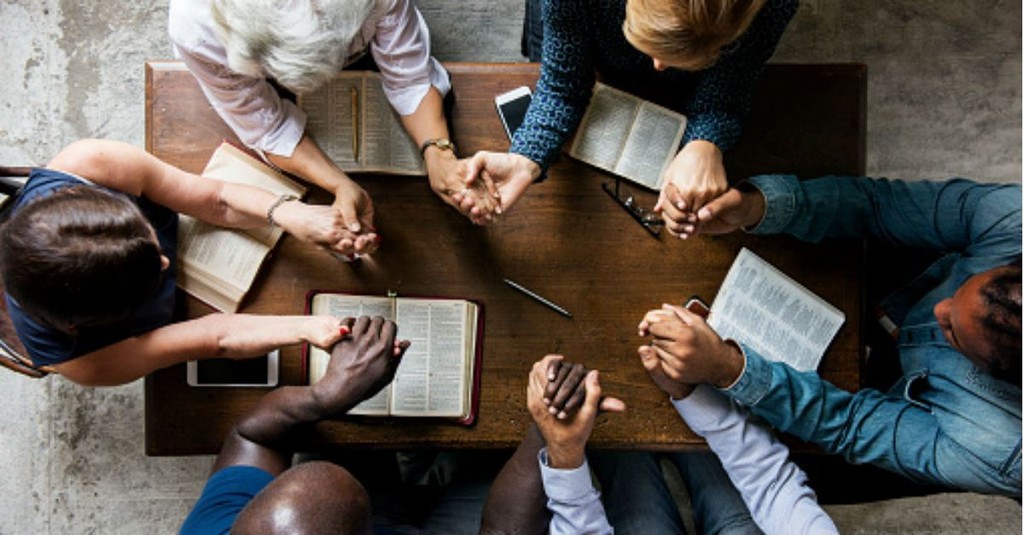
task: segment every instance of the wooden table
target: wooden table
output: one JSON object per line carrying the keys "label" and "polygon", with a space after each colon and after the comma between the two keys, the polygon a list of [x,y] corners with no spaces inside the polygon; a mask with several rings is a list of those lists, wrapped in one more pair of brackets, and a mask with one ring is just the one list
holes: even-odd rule
{"label": "wooden table", "polygon": [[[600,416],[590,442],[594,447],[682,449],[702,443],[682,423],[661,391],[652,384],[636,357],[636,325],[646,310],[698,294],[711,301],[739,248],[745,245],[842,310],[848,317],[820,368],[821,375],[850,391],[859,387],[862,245],[860,241],[812,246],[784,237],[733,236],[684,240],[651,237],[600,189],[607,175],[565,158],[551,168],[547,182],[533,186],[503,221],[486,228],[476,227],[432,194],[425,179],[378,176],[356,177],[375,200],[377,226],[385,241],[372,260],[348,265],[287,236],[262,270],[241,311],[253,313],[302,314],[306,291],[316,288],[378,293],[434,294],[476,298],[485,304],[486,323],[479,421],[472,427],[416,420],[342,420],[319,423],[310,437],[314,444],[397,447],[428,446],[483,448],[514,446],[531,420],[525,409],[525,386],[529,365],[547,353],[560,353],[600,370],[605,392],[627,400],[627,414]],[[729,176],[740,177],[756,172],[864,174],[865,68],[855,65],[772,65],[764,74],[742,142],[727,156]],[[156,372],[146,379],[146,451],[151,455],[215,453],[234,420],[265,393],[265,389],[193,388],[186,386],[184,364]],[[189,171],[199,172],[222,138],[235,138],[209,106],[191,75],[178,62],[147,63],[146,147],[152,154]],[[537,80],[536,64],[448,64],[457,96],[453,138],[465,156],[481,149],[504,150],[508,147],[492,101],[495,94]],[[502,284],[503,276],[519,281],[574,312],[573,319],[563,318]],[[301,384],[299,347],[283,350],[282,384]],[[193,299],[182,299],[186,314],[201,315],[211,311]],[[330,202],[325,192],[315,191],[313,201]],[[650,207],[655,195],[637,195]]]}

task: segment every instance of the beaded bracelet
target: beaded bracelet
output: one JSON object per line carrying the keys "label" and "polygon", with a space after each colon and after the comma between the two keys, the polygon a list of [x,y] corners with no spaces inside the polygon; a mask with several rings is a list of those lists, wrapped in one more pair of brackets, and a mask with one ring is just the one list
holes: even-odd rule
{"label": "beaded bracelet", "polygon": [[273,216],[274,211],[282,204],[289,201],[298,200],[297,196],[290,194],[281,194],[267,210],[266,216],[268,223],[271,227],[279,226],[274,219]]}

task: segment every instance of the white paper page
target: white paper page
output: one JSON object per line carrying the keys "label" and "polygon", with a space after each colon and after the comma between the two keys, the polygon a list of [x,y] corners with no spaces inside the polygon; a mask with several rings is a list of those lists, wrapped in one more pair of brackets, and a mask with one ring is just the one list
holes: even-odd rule
{"label": "white paper page", "polygon": [[721,337],[742,341],[767,359],[787,363],[797,371],[815,371],[829,344],[845,320],[843,312],[824,301],[744,247],[732,265],[711,308],[709,323]]}
{"label": "white paper page", "polygon": [[466,307],[462,301],[434,301],[411,299],[401,301],[398,306],[398,324],[400,337],[410,340],[411,345],[406,352],[393,385],[392,414],[419,414],[459,416],[463,411],[463,394],[466,387],[464,378]]}
{"label": "white paper page", "polygon": [[[316,90],[302,95],[300,99],[300,106],[307,115],[306,131],[312,136],[328,156],[344,170],[353,170],[359,167],[354,149],[354,140],[358,138],[357,128],[361,97],[362,77],[357,75],[342,75],[331,80]],[[355,89],[356,100],[353,104],[352,93]]]}
{"label": "white paper page", "polygon": [[660,189],[663,173],[676,154],[686,125],[686,118],[670,110],[645,102],[640,108],[614,172],[654,190]]}
{"label": "white paper page", "polygon": [[[366,316],[379,316],[387,318],[391,317],[391,304],[388,298],[352,296],[322,293],[314,297],[312,309],[315,314],[332,315],[339,318]],[[388,401],[391,387],[387,386],[374,396],[365,400],[349,411],[349,414],[359,415],[368,414],[387,414],[389,407]],[[313,347],[310,352],[309,364],[311,376],[322,377],[326,370],[330,357],[327,352],[319,348]]]}
{"label": "white paper page", "polygon": [[269,249],[266,245],[245,234],[207,224],[185,215],[179,215],[178,240],[179,262],[183,271],[191,271],[196,266],[227,281],[231,285],[243,291],[250,287]]}
{"label": "white paper page", "polygon": [[365,119],[363,163],[364,167],[371,169],[395,169],[407,172],[420,172],[425,173],[419,149],[406,132],[397,114],[389,104],[378,77],[371,77],[366,80],[364,104],[366,108]]}
{"label": "white paper page", "polygon": [[614,172],[619,158],[641,101],[635,97],[601,84],[597,84],[585,116],[576,134],[576,139],[570,152],[572,156],[598,167]]}

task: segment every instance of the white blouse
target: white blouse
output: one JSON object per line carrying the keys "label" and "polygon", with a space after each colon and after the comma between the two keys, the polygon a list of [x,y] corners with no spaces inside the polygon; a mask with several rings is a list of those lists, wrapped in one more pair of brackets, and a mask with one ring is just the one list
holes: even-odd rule
{"label": "white blouse", "polygon": [[[288,157],[293,153],[305,130],[306,116],[294,103],[280,98],[266,78],[248,76],[232,71],[227,63],[227,52],[215,33],[209,0],[170,0],[168,29],[175,51],[195,77],[213,107],[244,144],[254,149]],[[385,0],[380,8],[368,18],[349,47],[347,64],[359,58],[368,47],[379,68],[385,94],[394,109],[401,115],[413,114],[432,85],[443,95],[451,89],[448,75],[439,62],[430,55],[429,31],[423,17],[410,0]]]}

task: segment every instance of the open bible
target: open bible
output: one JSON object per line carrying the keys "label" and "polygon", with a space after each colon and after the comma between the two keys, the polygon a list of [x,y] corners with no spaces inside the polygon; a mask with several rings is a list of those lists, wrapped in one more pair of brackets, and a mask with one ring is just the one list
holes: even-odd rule
{"label": "open bible", "polygon": [[845,314],[810,291],[749,250],[743,247],[732,265],[712,305],[708,322],[721,337],[741,341],[769,360],[783,362],[800,371],[816,370],[828,346],[845,320]]}
{"label": "open bible", "polygon": [[[373,397],[364,401],[348,412],[352,415],[452,418],[465,425],[473,424],[478,404],[480,361],[482,354],[481,340],[483,321],[482,308],[470,300],[445,298],[385,297],[314,291],[310,293],[307,307],[310,314],[341,317],[378,316],[394,320],[398,326],[399,337],[411,342],[398,369],[393,382]],[[309,346],[305,364],[310,384],[316,383],[325,374],[330,357],[329,352]]]}
{"label": "open bible", "polygon": [[592,97],[569,151],[570,156],[651,189],[660,190],[664,172],[677,153],[687,123],[686,116],[598,82],[595,86]]}
{"label": "open bible", "polygon": [[408,175],[427,175],[419,149],[406,132],[397,114],[390,105],[384,93],[379,74],[368,71],[343,71],[317,90],[301,95],[298,99],[299,106],[307,115],[306,130],[330,158],[345,172],[373,172]]}
{"label": "open bible", "polygon": [[[236,312],[244,296],[251,287],[260,267],[280,238],[283,231],[278,227],[264,226],[252,229],[227,229],[206,223],[186,215],[179,215],[177,285],[188,293],[223,312]],[[214,153],[201,176],[259,187],[277,195],[290,194],[301,198],[306,192],[305,188],[235,146],[225,142]]]}

